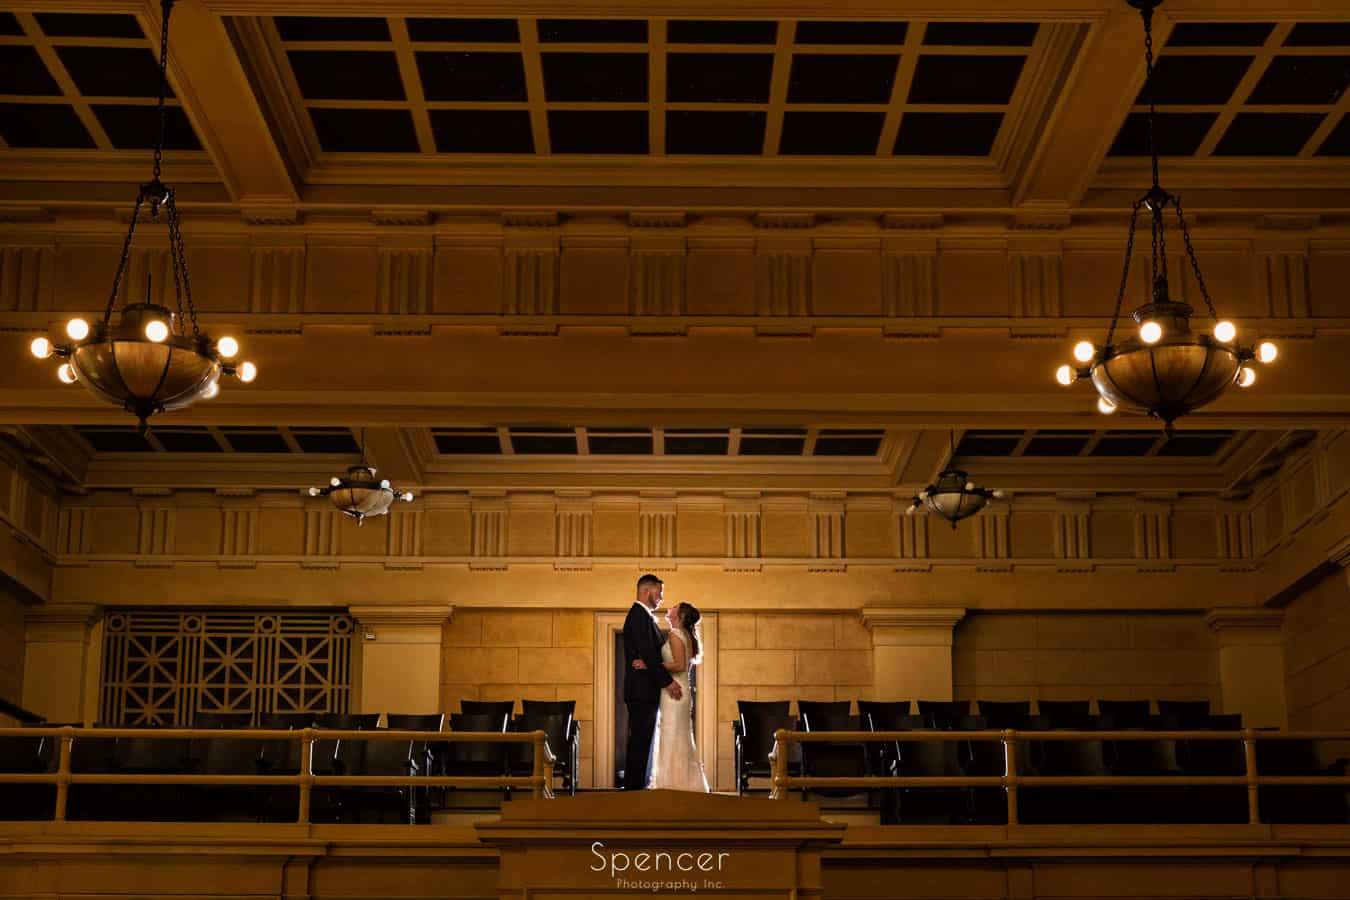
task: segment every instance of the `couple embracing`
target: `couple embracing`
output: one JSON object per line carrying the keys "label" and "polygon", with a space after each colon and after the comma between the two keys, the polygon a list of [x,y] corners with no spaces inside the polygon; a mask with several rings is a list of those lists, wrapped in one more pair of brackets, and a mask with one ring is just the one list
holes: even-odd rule
{"label": "couple embracing", "polygon": [[700,660],[699,629],[700,612],[689,603],[678,603],[665,614],[670,626],[669,636],[664,638],[655,618],[663,600],[663,582],[655,575],[645,574],[637,582],[637,597],[624,624],[625,674],[623,689],[628,715],[627,753],[623,789],[638,790],[646,787],[705,792],[709,790],[695,742],[691,719],[692,697],[689,673]]}

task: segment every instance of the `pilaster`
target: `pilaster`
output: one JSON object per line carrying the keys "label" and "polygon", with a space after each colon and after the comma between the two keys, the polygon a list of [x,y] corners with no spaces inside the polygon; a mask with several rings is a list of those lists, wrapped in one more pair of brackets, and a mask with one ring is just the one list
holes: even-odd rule
{"label": "pilaster", "polygon": [[359,689],[354,700],[358,711],[369,713],[431,713],[440,710],[440,686],[443,628],[452,621],[454,608],[451,604],[436,603],[413,605],[355,605],[348,608],[356,622],[360,648]]}
{"label": "pilaster", "polygon": [[1219,674],[1222,697],[1222,712],[1241,713],[1245,727],[1287,727],[1287,715],[1282,624],[1284,615],[1282,610],[1263,608],[1215,608],[1206,613],[1205,620],[1215,635],[1218,646]]}
{"label": "pilaster", "polygon": [[864,606],[861,611],[861,622],[872,632],[874,661],[874,699],[890,701],[916,699],[951,700],[953,693],[952,645],[954,627],[965,615],[965,608],[935,607]]}

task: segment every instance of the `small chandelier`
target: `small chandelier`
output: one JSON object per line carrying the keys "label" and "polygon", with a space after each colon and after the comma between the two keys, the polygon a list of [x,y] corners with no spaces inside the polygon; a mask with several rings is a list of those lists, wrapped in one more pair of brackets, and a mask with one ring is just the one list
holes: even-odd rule
{"label": "small chandelier", "polygon": [[[233,363],[240,349],[236,338],[225,336],[215,340],[201,332],[193,302],[175,192],[160,179],[165,134],[169,19],[173,0],[163,0],[159,67],[158,130],[154,146],[152,180],[140,186],[108,300],[101,320],[92,324],[79,316],[66,322],[67,343],[54,343],[47,337],[34,338],[29,349],[39,360],[55,356],[65,360],[56,373],[64,384],[81,383],[98,398],[121,407],[138,417],[142,433],[148,431],[147,419],[156,413],[183,408],[199,400],[217,396],[221,374],[234,375],[245,383],[255,380],[258,368],[251,362]],[[124,303],[115,322],[113,316],[122,285],[135,232],[144,206],[152,219],[158,220],[161,210],[165,211],[177,312],[151,301],[149,280],[145,303]]]}
{"label": "small chandelier", "polygon": [[386,514],[396,500],[411,502],[415,497],[410,491],[398,492],[391,485],[389,479],[377,479],[377,469],[367,463],[365,452],[365,432],[362,428],[360,447],[361,462],[347,469],[345,476],[334,476],[326,487],[309,487],[308,492],[310,497],[328,496],[334,507],[347,516],[356,519],[359,527],[365,519]]}
{"label": "small chandelier", "polygon": [[[954,530],[959,521],[979,513],[993,499],[1002,499],[1005,493],[1000,490],[990,490],[971,481],[966,471],[954,468],[944,468],[936,481],[918,492],[910,506],[906,510],[906,515],[911,515],[917,510],[923,509],[946,519]],[[949,462],[955,455],[954,431],[949,436]]]}
{"label": "small chandelier", "polygon": [[[1108,415],[1120,408],[1160,419],[1170,436],[1176,419],[1217,399],[1233,384],[1246,389],[1257,380],[1252,362],[1271,363],[1279,353],[1275,345],[1267,340],[1254,347],[1237,344],[1237,329],[1232,321],[1220,319],[1207,289],[1193,247],[1180,198],[1160,186],[1153,76],[1152,14],[1163,0],[1126,0],[1139,11],[1143,20],[1148,102],[1147,129],[1153,181],[1149,190],[1133,204],[1120,285],[1111,324],[1102,346],[1083,340],[1072,349],[1077,365],[1061,365],[1055,379],[1066,387],[1081,379],[1090,379],[1099,395],[1098,410]],[[1173,209],[1196,285],[1214,323],[1212,334],[1192,333],[1189,320],[1194,310],[1189,304],[1171,299],[1168,282],[1164,214],[1169,205]],[[1138,214],[1143,207],[1149,211],[1151,238],[1150,296],[1131,316],[1138,325],[1138,334],[1113,343],[1127,284]]]}

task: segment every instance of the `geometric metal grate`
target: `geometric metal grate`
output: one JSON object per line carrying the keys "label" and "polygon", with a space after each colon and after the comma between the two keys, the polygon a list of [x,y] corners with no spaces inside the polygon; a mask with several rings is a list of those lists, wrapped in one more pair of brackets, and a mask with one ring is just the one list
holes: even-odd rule
{"label": "geometric metal grate", "polygon": [[113,610],[106,618],[99,722],[115,725],[189,726],[198,713],[249,712],[257,719],[272,712],[346,713],[350,706],[353,620],[344,613],[316,611],[267,611],[211,612],[133,608]]}

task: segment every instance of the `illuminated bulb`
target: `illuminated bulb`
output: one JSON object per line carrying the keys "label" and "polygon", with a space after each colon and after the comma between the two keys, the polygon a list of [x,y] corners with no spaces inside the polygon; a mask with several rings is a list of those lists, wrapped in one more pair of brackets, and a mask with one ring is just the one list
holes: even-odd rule
{"label": "illuminated bulb", "polygon": [[157,343],[163,342],[167,338],[169,333],[169,328],[162,320],[154,319],[147,322],[144,330],[145,336],[151,341]]}
{"label": "illuminated bulb", "polygon": [[1242,367],[1239,374],[1238,385],[1243,388],[1251,386],[1256,381],[1256,373],[1254,369],[1250,367]]}
{"label": "illuminated bulb", "polygon": [[1095,349],[1092,343],[1087,341],[1082,341],[1075,345],[1073,352],[1074,357],[1079,361],[1085,363],[1091,361],[1095,353]]}
{"label": "illuminated bulb", "polygon": [[995,499],[1004,499],[1006,496],[1006,492],[1001,489],[997,489],[992,492],[992,497]]}
{"label": "illuminated bulb", "polygon": [[203,393],[203,399],[212,399],[219,395],[219,386],[218,382],[211,382]]}
{"label": "illuminated bulb", "polygon": [[1261,343],[1257,349],[1257,357],[1260,362],[1265,363],[1269,363],[1275,360],[1278,355],[1278,349],[1274,343],[1267,341]]}
{"label": "illuminated bulb", "polygon": [[314,497],[319,496],[321,492],[319,488],[313,487],[309,487],[308,492],[309,496]]}
{"label": "illuminated bulb", "polygon": [[1055,377],[1058,383],[1065,386],[1071,385],[1075,379],[1075,375],[1071,366],[1066,364],[1057,368]]}
{"label": "illuminated bulb", "polygon": [[1215,325],[1213,333],[1215,338],[1222,343],[1228,343],[1234,340],[1236,333],[1236,327],[1232,322],[1225,320],[1219,322]]}
{"label": "illuminated bulb", "polygon": [[74,368],[68,363],[63,363],[58,370],[58,377],[64,384],[73,384],[78,380]]}
{"label": "illuminated bulb", "polygon": [[89,324],[81,318],[74,318],[69,321],[66,326],[66,334],[73,340],[82,340],[88,336],[89,332]]}
{"label": "illuminated bulb", "polygon": [[964,489],[968,492],[973,492],[977,490],[977,486],[972,482],[967,482]]}
{"label": "illuminated bulb", "polygon": [[1116,406],[1104,397],[1098,398],[1097,407],[1102,414],[1110,415],[1116,411]]}
{"label": "illuminated bulb", "polygon": [[402,495],[402,499],[407,502],[411,502],[413,499],[413,494],[410,492],[404,492]]}
{"label": "illuminated bulb", "polygon": [[332,477],[330,480],[330,486],[335,487],[340,486],[341,482],[338,477]]}
{"label": "illuminated bulb", "polygon": [[228,359],[234,357],[239,351],[238,341],[229,335],[220,339],[217,343],[217,351],[221,357]]}
{"label": "illuminated bulb", "polygon": [[53,352],[51,343],[49,339],[45,337],[38,337],[33,340],[30,345],[30,351],[36,358],[43,359],[49,358]]}
{"label": "illuminated bulb", "polygon": [[383,489],[390,489],[390,483],[388,479],[385,479],[380,481],[380,487]]}
{"label": "illuminated bulb", "polygon": [[242,382],[249,383],[254,381],[257,376],[257,368],[255,364],[249,361],[245,361],[240,366],[238,370],[238,375]]}
{"label": "illuminated bulb", "polygon": [[1161,339],[1163,332],[1162,326],[1155,321],[1147,321],[1140,326],[1140,336],[1142,341],[1147,344],[1152,344],[1156,343]]}
{"label": "illuminated bulb", "polygon": [[905,515],[913,515],[916,509],[912,504],[911,506],[907,507],[905,511]]}

